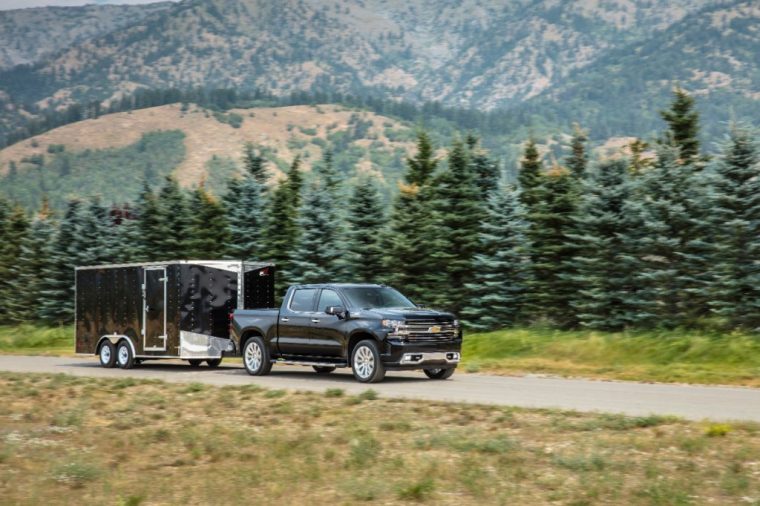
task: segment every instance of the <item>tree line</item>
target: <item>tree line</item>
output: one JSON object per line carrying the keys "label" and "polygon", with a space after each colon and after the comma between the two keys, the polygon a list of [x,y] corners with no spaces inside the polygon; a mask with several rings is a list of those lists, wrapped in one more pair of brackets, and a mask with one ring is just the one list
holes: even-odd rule
{"label": "tree line", "polygon": [[277,294],[290,282],[388,282],[417,302],[455,312],[473,329],[492,329],[541,321],[563,328],[611,329],[712,325],[753,330],[760,325],[760,153],[753,129],[735,124],[719,155],[711,159],[702,154],[698,138],[699,122],[692,97],[677,88],[670,109],[661,113],[667,127],[649,152],[642,141],[633,142],[628,158],[591,161],[585,131],[576,127],[566,158],[546,166],[535,139],[526,142],[516,182],[505,182],[498,165],[471,135],[452,142],[443,158],[424,131],[418,134],[416,152],[406,160],[407,169],[390,209],[386,209],[375,178],[361,174],[349,182],[335,169],[330,151],[306,173],[297,157],[279,182],[272,183],[264,160],[251,144],[245,148],[243,176],[229,180],[221,200],[202,186],[187,191],[169,176],[159,188],[144,187],[133,204],[107,208],[98,199],[70,200],[63,216],[56,219],[45,205],[31,220],[22,209],[0,200],[0,322],[40,320],[57,323],[70,322],[73,314],[73,266],[80,265],[201,258],[230,258],[273,261],[278,267]]}

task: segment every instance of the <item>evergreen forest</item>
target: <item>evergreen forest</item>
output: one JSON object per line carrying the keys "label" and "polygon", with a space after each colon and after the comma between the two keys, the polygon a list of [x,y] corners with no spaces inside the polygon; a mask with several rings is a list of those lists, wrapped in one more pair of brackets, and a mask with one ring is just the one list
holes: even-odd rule
{"label": "evergreen forest", "polygon": [[[242,150],[245,172],[213,192],[204,185],[186,189],[159,167],[147,167],[139,195],[124,198],[131,204],[105,205],[98,198],[67,200],[59,213],[47,201],[31,215],[18,201],[0,200],[0,324],[38,321],[64,325],[73,319],[74,266],[167,260],[232,258],[275,262],[277,266],[279,295],[288,284],[306,282],[374,282],[391,284],[420,304],[456,312],[470,329],[487,330],[540,322],[562,329],[585,328],[605,330],[707,326],[751,331],[760,327],[760,148],[757,131],[747,124],[732,124],[716,155],[706,156],[693,97],[676,87],[669,108],[661,112],[662,130],[656,140],[631,144],[628,157],[592,159],[584,129],[576,126],[570,150],[547,163],[534,138],[526,138],[516,178],[504,178],[505,170],[472,133],[445,145],[445,156],[423,129],[417,133],[416,149],[406,160],[406,171],[389,207],[372,176],[362,175],[348,181],[336,168],[331,150],[307,173],[296,156],[282,179],[272,182],[265,158],[250,145]],[[60,167],[75,173],[80,167]]]}

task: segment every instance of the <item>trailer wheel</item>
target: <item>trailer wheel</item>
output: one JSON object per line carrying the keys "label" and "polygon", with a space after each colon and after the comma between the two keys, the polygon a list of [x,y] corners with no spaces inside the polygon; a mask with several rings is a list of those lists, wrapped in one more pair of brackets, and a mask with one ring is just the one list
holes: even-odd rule
{"label": "trailer wheel", "polygon": [[194,368],[196,368],[200,366],[202,362],[202,360],[198,359],[191,359],[189,360],[188,361],[190,366]]}
{"label": "trailer wheel", "polygon": [[115,366],[116,362],[116,352],[114,346],[109,340],[105,339],[98,350],[98,354],[101,366],[105,368],[111,368]]}
{"label": "trailer wheel", "polygon": [[255,376],[268,374],[271,370],[272,365],[268,349],[260,336],[254,336],[247,340],[243,348],[243,361],[246,371],[251,375]]}
{"label": "trailer wheel", "polygon": [[119,367],[123,369],[130,369],[134,367],[135,360],[130,346],[127,341],[122,340],[117,346],[116,351],[116,361]]}
{"label": "trailer wheel", "polygon": [[223,359],[219,358],[217,359],[210,359],[206,360],[208,367],[212,368],[216,368],[221,364],[222,360]]}
{"label": "trailer wheel", "polygon": [[438,380],[444,380],[449,378],[455,373],[455,368],[446,368],[448,369],[440,368],[436,368],[432,369],[424,369],[424,373],[428,378]]}
{"label": "trailer wheel", "polygon": [[332,372],[335,371],[336,367],[332,366],[313,366],[313,368],[317,374],[327,374]]}
{"label": "trailer wheel", "polygon": [[364,383],[374,383],[382,381],[385,376],[385,371],[376,342],[370,339],[359,342],[353,350],[351,358],[352,369],[354,377],[357,381]]}

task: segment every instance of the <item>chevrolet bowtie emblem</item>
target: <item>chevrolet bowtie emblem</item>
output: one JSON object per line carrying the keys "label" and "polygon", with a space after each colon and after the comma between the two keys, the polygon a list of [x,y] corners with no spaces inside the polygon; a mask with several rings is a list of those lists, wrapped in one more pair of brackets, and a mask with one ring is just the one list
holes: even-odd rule
{"label": "chevrolet bowtie emblem", "polygon": [[439,326],[431,326],[433,327],[429,327],[428,331],[431,333],[438,333],[441,331],[441,327]]}

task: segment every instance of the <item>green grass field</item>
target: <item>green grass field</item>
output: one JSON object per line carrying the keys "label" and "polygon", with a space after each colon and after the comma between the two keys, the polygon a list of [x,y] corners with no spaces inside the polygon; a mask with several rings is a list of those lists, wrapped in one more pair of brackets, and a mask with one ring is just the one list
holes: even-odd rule
{"label": "green grass field", "polygon": [[[520,374],[531,373],[624,380],[760,386],[760,336],[736,333],[714,333],[694,331],[660,331],[617,333],[605,333],[589,331],[560,331],[538,327],[533,327],[465,335],[463,370],[467,372],[483,372],[497,374]],[[73,326],[52,328],[42,326],[22,325],[18,326],[0,326],[0,353],[65,355],[74,353]]]}
{"label": "green grass field", "polygon": [[601,414],[384,399],[370,389],[354,397],[337,388],[321,393],[263,389],[257,385],[217,388],[195,383],[177,384],[126,378],[98,379],[59,375],[0,373],[0,504],[154,505],[199,504],[469,504],[663,505],[732,504],[760,505],[760,425],[749,423],[718,424],[689,422],[662,416],[629,417]]}
{"label": "green grass field", "polygon": [[695,331],[661,331],[610,333],[587,331],[561,331],[536,327],[467,335],[464,344],[464,370],[504,374],[536,373],[626,380],[760,386],[760,336],[737,333],[715,333]]}
{"label": "green grass field", "polygon": [[15,326],[0,326],[0,353],[9,354],[54,355],[65,355],[74,353],[74,326],[68,326],[54,327],[26,324]]}

